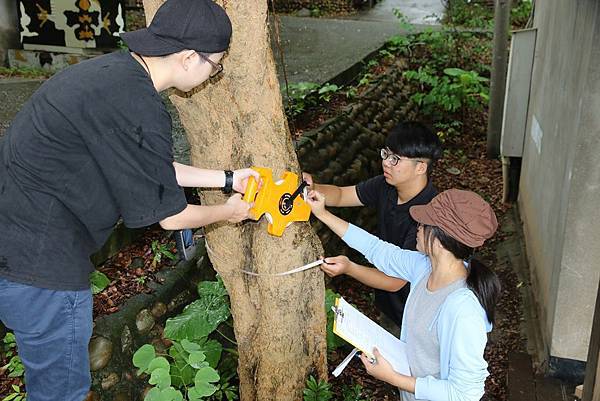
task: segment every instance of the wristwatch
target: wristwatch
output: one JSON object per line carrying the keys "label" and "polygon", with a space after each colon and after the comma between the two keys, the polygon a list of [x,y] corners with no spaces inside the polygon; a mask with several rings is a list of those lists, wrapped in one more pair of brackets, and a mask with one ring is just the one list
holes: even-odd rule
{"label": "wristwatch", "polygon": [[225,184],[223,188],[222,189],[223,193],[228,194],[232,193],[233,185],[233,171],[229,170],[224,170],[225,176]]}

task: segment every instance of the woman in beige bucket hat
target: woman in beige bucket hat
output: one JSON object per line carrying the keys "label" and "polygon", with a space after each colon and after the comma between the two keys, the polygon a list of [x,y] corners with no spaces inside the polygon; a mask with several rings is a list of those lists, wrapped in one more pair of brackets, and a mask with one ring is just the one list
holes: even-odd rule
{"label": "woman in beige bucket hat", "polygon": [[374,348],[375,362],[370,361],[364,356],[360,357],[368,373],[399,388],[402,400],[448,400],[479,401],[484,393],[485,380],[488,375],[487,364],[483,357],[488,332],[492,329],[496,301],[500,293],[500,283],[495,274],[486,266],[472,257],[475,248],[480,246],[495,233],[498,224],[493,209],[478,195],[469,191],[450,189],[439,194],[427,205],[413,206],[410,210],[411,217],[420,224],[417,235],[417,251],[405,250],[383,241],[361,229],[335,216],[325,209],[325,200],[323,195],[315,191],[310,192],[307,200],[315,216],[342,238],[348,245],[362,253],[377,269],[361,266],[342,256],[324,258],[322,269],[330,276],[347,274],[369,286],[385,290],[396,277],[412,283],[402,324],[400,339],[407,344],[407,354],[411,376],[396,373],[378,350]]}

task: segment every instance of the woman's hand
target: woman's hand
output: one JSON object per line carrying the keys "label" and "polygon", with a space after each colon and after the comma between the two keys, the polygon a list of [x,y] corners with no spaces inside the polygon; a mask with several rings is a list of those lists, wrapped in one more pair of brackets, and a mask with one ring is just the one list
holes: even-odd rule
{"label": "woman's hand", "polygon": [[253,176],[260,185],[260,174],[256,170],[249,168],[244,169],[240,169],[233,172],[233,188],[236,192],[240,193],[244,193],[246,190],[248,179],[249,177]]}
{"label": "woman's hand", "polygon": [[333,277],[343,274],[347,274],[348,271],[353,263],[349,258],[343,255],[338,256],[325,258],[323,259],[324,263],[320,267],[328,276]]}
{"label": "woman's hand", "polygon": [[226,201],[225,206],[229,208],[230,215],[227,219],[228,222],[233,223],[237,223],[244,220],[248,218],[250,209],[254,206],[254,203],[249,203],[242,200],[242,195],[238,193],[233,195]]}
{"label": "woman's hand", "polygon": [[310,206],[313,214],[318,218],[323,215],[327,212],[325,208],[325,196],[321,193],[315,190],[308,191],[307,199],[305,199],[306,203]]}
{"label": "woman's hand", "polygon": [[371,362],[368,357],[363,354],[361,354],[360,358],[363,363],[368,374],[380,380],[392,383],[394,376],[398,375],[393,369],[391,365],[379,352],[377,348],[373,348],[373,353],[375,358],[375,362]]}

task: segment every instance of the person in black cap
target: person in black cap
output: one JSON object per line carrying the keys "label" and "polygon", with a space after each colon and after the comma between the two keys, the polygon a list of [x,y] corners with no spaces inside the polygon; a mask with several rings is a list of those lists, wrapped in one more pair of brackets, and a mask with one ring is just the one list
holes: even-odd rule
{"label": "person in black cap", "polygon": [[159,222],[163,228],[171,230],[197,227],[220,221],[238,222],[247,218],[250,206],[237,194],[230,197],[225,204],[209,206],[188,205],[182,187],[224,187],[225,192],[243,192],[248,176],[260,177],[252,170],[220,171],[199,169],[174,162],[172,150],[171,119],[158,92],[171,87],[187,91],[223,71],[220,60],[230,41],[231,24],[224,10],[210,0],[169,0],[159,8],[151,25],[146,29],[123,34],[123,39],[130,49],[98,57],[67,68],[44,83],[16,116],[0,145],[0,319],[16,336],[19,354],[25,366],[27,397],[29,401],[82,401],[90,389],[88,345],[92,332],[92,300],[88,275],[94,270],[89,257],[102,246],[120,217],[128,227],[140,227]]}

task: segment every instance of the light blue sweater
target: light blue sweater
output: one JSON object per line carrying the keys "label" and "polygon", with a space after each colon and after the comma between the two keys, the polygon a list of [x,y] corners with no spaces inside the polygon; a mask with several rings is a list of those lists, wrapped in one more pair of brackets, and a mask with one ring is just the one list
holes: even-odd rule
{"label": "light blue sweater", "polygon": [[[492,328],[484,310],[473,292],[466,288],[461,288],[449,294],[429,327],[433,329],[437,320],[437,334],[440,346],[440,380],[430,376],[416,378],[415,397],[420,400],[441,401],[479,401],[484,393],[485,380],[488,375],[487,364],[483,357],[487,339],[487,334]],[[383,241],[361,229],[351,224],[342,239],[351,247],[359,251],[381,271],[387,275],[400,278],[410,282],[412,287],[431,273],[431,263],[428,256],[416,251],[405,250]],[[410,323],[403,320],[400,340],[405,341],[405,326]]]}

